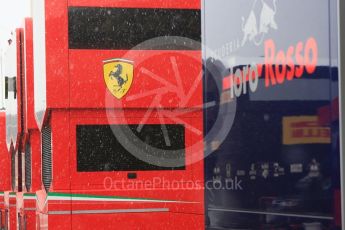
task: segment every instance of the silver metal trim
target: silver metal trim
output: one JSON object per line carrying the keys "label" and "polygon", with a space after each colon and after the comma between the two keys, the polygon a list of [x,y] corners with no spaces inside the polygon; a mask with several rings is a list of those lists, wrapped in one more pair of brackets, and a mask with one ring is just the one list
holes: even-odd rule
{"label": "silver metal trim", "polygon": [[51,215],[70,215],[71,213],[71,211],[50,211],[46,214]]}
{"label": "silver metal trim", "polygon": [[80,214],[105,214],[124,213],[141,213],[160,212],[169,212],[169,209],[167,208],[151,208],[149,209],[123,209],[103,210],[84,210],[64,211],[49,211],[48,214],[51,215],[61,215]]}
{"label": "silver metal trim", "polygon": [[278,216],[293,217],[316,219],[332,220],[335,219],[331,216],[327,216],[311,215],[307,215],[291,213],[283,213],[275,212],[257,211],[252,211],[242,210],[230,209],[212,208],[207,209],[210,211],[233,212],[236,213],[257,214],[272,215]]}
{"label": "silver metal trim", "polygon": [[345,186],[345,168],[344,170],[345,163],[345,159],[344,155],[345,145],[344,141],[345,133],[345,125],[344,118],[345,110],[344,112],[345,106],[345,99],[344,101],[345,93],[345,80],[342,78],[345,77],[345,41],[344,43],[345,35],[345,2],[342,0],[338,0],[338,13],[337,11],[338,19],[338,42],[339,52],[338,56],[339,62],[339,116],[339,120],[340,150],[340,167],[341,173],[340,177],[341,181],[341,210],[342,214],[341,218],[342,226],[345,226],[345,190],[344,192]]}
{"label": "silver metal trim", "polygon": [[115,58],[114,58],[112,59],[104,60],[103,63],[107,63],[116,61],[125,62],[132,64],[135,62],[127,59]]}

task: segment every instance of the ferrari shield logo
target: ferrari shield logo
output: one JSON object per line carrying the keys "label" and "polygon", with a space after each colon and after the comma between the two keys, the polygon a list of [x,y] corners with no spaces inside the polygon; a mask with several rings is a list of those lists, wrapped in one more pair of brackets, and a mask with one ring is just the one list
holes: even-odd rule
{"label": "ferrari shield logo", "polygon": [[134,72],[133,62],[128,60],[122,59],[111,59],[113,60],[108,60],[104,61],[103,69],[104,71],[104,79],[108,89],[112,94],[114,96],[118,99],[120,99],[126,95],[130,88],[133,80]]}

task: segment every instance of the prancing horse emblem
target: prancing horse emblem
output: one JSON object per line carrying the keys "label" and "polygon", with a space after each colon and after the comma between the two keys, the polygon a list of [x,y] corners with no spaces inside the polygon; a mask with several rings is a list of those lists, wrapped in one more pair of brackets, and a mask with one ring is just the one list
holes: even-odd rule
{"label": "prancing horse emblem", "polygon": [[110,60],[104,61],[104,79],[107,86],[107,87],[112,94],[114,96],[119,99],[126,95],[131,86],[133,79],[134,71],[133,62],[128,60],[120,59],[114,59]]}
{"label": "prancing horse emblem", "polygon": [[110,72],[109,77],[114,78],[117,80],[117,84],[118,88],[117,91],[124,90],[123,88],[122,88],[124,84],[128,81],[128,74],[126,74],[126,78],[125,78],[121,76],[123,71],[123,66],[121,64],[117,64],[114,69],[114,70]]}

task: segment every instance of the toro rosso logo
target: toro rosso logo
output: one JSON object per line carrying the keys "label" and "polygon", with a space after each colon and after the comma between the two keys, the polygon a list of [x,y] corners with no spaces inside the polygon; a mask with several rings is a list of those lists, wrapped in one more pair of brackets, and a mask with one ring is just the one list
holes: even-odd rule
{"label": "toro rosso logo", "polygon": [[282,41],[278,40],[278,44],[272,39],[265,38],[271,30],[279,30],[275,18],[277,11],[276,0],[254,0],[247,18],[242,17],[242,27],[243,37],[242,42],[239,38],[242,48],[247,44],[254,44],[259,47],[263,47],[264,56],[262,55],[263,59],[258,63],[255,61],[248,65],[240,63],[229,67],[229,75],[223,79],[223,90],[230,90],[230,98],[239,97],[250,92],[254,93],[258,89],[259,83],[259,78],[262,78],[266,88],[284,83],[298,78],[312,76],[316,70],[318,62],[319,50],[317,40],[312,36],[306,39],[298,41],[295,45],[291,44],[286,44]]}
{"label": "toro rosso logo", "polygon": [[[300,78],[305,75],[310,77],[314,73],[317,67],[318,59],[318,45],[316,39],[313,37],[309,37],[305,42],[301,41],[294,46],[289,46],[286,51],[282,49],[278,50],[275,43],[272,39],[266,40],[264,43],[265,58],[263,63],[254,63],[240,68],[236,68],[236,72],[233,67],[230,70],[230,76],[223,78],[223,90],[230,89],[230,93],[231,97],[238,97],[250,90],[251,92],[255,92],[258,87],[258,79],[262,77],[265,79],[265,88],[279,84],[283,84],[286,80],[290,81],[297,78]],[[249,87],[247,86],[247,82],[249,82]]]}
{"label": "toro rosso logo", "polygon": [[242,30],[244,34],[241,44],[243,47],[248,41],[253,43],[258,46],[261,45],[263,41],[265,36],[269,31],[271,29],[277,30],[278,26],[275,20],[275,17],[277,9],[276,4],[276,0],[271,1],[271,5],[267,0],[254,0],[251,11],[250,11],[249,15],[245,20],[245,17],[242,17]]}

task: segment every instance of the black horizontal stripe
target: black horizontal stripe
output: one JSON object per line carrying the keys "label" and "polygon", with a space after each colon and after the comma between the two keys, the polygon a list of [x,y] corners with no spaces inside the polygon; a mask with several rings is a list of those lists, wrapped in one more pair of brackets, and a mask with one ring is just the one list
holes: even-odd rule
{"label": "black horizontal stripe", "polygon": [[[139,49],[148,50],[199,50],[201,47],[200,43],[201,39],[201,21],[200,10],[186,9],[167,9],[125,8],[111,8],[69,7],[69,49],[86,49],[119,50]],[[160,36],[162,39],[146,42],[149,40]],[[176,37],[188,38],[186,39],[176,39]]]}
{"label": "black horizontal stripe", "polygon": [[[84,172],[119,171],[144,171],[181,170],[185,170],[185,130],[183,125],[165,124],[166,131],[171,144],[167,146],[161,124],[145,124],[140,132],[137,129],[139,124],[136,125],[78,125],[76,129],[77,137],[77,172]],[[145,159],[150,159],[150,157],[159,157],[162,161],[175,159],[177,166],[166,167],[155,165],[137,158],[133,153],[128,151],[122,144],[127,141],[127,145],[135,145],[139,148],[143,147],[142,151],[135,154],[140,154]],[[125,140],[119,140],[114,134],[114,132],[123,133]],[[134,140],[132,136],[126,136],[128,132],[134,133]],[[146,146],[154,147],[153,151],[147,150]]]}

